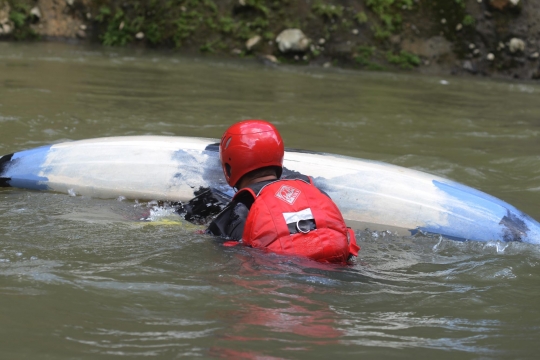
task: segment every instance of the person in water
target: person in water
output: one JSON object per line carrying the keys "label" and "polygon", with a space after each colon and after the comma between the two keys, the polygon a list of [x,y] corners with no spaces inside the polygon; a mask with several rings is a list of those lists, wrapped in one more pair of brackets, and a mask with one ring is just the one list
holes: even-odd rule
{"label": "person in water", "polygon": [[237,123],[228,128],[222,137],[219,147],[220,158],[225,178],[229,185],[238,190],[230,203],[216,217],[209,225],[208,232],[214,235],[237,241],[255,248],[263,248],[275,253],[304,256],[320,262],[337,263],[345,263],[358,254],[359,248],[356,243],[354,232],[347,227],[340,211],[328,195],[317,188],[310,177],[299,174],[282,178],[284,151],[283,141],[277,129],[271,123],[261,120],[246,120]]}

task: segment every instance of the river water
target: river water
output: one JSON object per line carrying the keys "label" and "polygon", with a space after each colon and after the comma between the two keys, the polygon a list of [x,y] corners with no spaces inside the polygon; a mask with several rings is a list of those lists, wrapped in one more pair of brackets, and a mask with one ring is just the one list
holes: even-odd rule
{"label": "river water", "polygon": [[[0,189],[0,357],[14,359],[220,358],[241,359],[405,358],[424,357],[472,359],[511,358],[536,358],[539,350],[540,322],[540,247],[526,244],[460,242],[430,237],[401,237],[391,233],[357,229],[362,252],[356,265],[348,267],[323,265],[306,260],[269,255],[241,247],[226,248],[164,209],[132,199],[107,200],[14,189]],[[287,66],[271,67],[251,61],[182,56],[172,53],[72,46],[60,44],[0,44],[0,154],[68,140],[125,135],[180,135],[218,138],[230,123],[247,118],[264,118],[278,125],[288,147],[330,152],[383,161],[448,177],[498,197],[540,220],[540,86],[534,83],[504,82],[478,78],[437,77]],[[149,214],[152,221],[139,221]]]}

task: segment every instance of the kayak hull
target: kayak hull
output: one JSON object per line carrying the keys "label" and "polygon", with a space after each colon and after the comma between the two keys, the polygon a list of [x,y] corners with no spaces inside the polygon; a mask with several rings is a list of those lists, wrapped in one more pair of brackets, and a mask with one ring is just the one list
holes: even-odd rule
{"label": "kayak hull", "polygon": [[[385,163],[330,154],[287,149],[284,162],[284,175],[296,172],[312,176],[316,185],[330,195],[339,207],[348,223],[356,228],[367,226],[375,230],[388,229],[403,234],[422,232],[441,235],[451,239],[487,241],[494,240],[540,243],[540,223],[504,201],[462,184],[430,174]],[[83,140],[50,145],[6,155],[0,158],[0,186],[53,191],[102,198],[116,198],[121,196],[130,199],[153,200],[188,201],[200,187],[212,187],[232,196],[235,192],[226,183],[220,166],[217,140],[200,138],[153,136],[134,136]]]}

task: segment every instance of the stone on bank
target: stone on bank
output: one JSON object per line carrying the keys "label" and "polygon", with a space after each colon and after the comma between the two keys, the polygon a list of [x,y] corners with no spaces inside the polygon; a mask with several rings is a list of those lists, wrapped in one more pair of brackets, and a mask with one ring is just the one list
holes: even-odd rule
{"label": "stone on bank", "polygon": [[0,35],[7,35],[11,33],[13,29],[13,25],[9,18],[10,10],[11,10],[9,4],[10,3],[0,1]]}
{"label": "stone on bank", "polygon": [[256,35],[247,40],[245,44],[247,50],[250,51],[257,45],[259,44],[262,39],[262,37],[258,35]]}
{"label": "stone on bank", "polygon": [[511,53],[522,52],[525,50],[525,42],[522,40],[518,38],[512,38],[509,43],[509,48]]}
{"label": "stone on bank", "polygon": [[311,42],[303,32],[299,29],[286,29],[281,32],[276,38],[276,42],[278,45],[279,50],[283,53],[296,52],[303,52],[307,51]]}
{"label": "stone on bank", "polygon": [[489,4],[494,8],[498,10],[504,10],[505,8],[509,8],[518,6],[520,4],[520,0],[489,0]]}

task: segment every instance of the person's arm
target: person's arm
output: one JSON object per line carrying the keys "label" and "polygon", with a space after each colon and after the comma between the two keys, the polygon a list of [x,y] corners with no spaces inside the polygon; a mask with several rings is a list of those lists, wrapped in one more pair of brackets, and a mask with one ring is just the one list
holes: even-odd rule
{"label": "person's arm", "polygon": [[213,235],[222,237],[231,240],[241,241],[244,228],[249,211],[247,206],[241,202],[232,201],[210,224],[207,231],[207,232]]}
{"label": "person's arm", "polygon": [[223,211],[227,204],[231,201],[231,197],[224,193],[214,188],[201,188],[194,192],[196,196],[186,203],[182,203],[176,204],[177,206],[176,212],[184,217],[185,220],[194,224],[206,224],[212,218]]}

